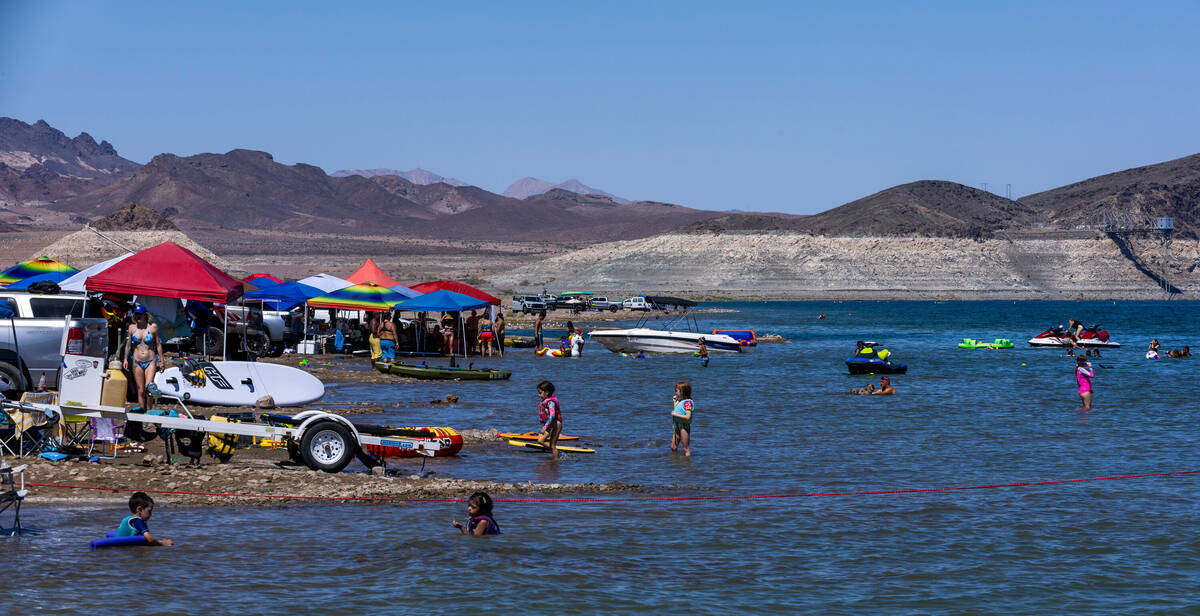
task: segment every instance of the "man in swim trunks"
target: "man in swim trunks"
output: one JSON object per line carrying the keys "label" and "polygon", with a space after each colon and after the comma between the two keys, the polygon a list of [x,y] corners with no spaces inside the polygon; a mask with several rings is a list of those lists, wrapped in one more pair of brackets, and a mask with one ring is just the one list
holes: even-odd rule
{"label": "man in swim trunks", "polygon": [[882,375],[879,388],[870,395],[894,395],[897,393],[895,389],[891,384],[890,377]]}

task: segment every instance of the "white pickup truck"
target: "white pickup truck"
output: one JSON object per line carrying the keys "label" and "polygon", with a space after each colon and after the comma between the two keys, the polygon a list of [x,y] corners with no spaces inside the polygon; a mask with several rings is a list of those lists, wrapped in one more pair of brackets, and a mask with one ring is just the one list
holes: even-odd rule
{"label": "white pickup truck", "polygon": [[624,300],[621,304],[624,309],[631,310],[637,310],[648,311],[652,309],[652,305],[647,301],[645,296],[637,296]]}
{"label": "white pickup truck", "polygon": [[43,380],[48,387],[55,387],[63,364],[63,347],[68,354],[102,357],[108,356],[108,327],[98,301],[81,294],[42,295],[23,291],[0,289],[0,314],[12,314],[12,317],[0,317],[0,390],[11,394],[34,389]]}

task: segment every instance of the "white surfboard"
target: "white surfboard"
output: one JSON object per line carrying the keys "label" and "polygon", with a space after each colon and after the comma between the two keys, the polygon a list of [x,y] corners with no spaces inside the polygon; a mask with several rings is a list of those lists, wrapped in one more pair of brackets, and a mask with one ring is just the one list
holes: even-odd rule
{"label": "white surfboard", "polygon": [[298,369],[277,364],[234,361],[216,361],[212,362],[196,362],[200,369],[188,375],[183,375],[179,367],[172,367],[156,375],[154,381],[162,393],[183,398],[188,402],[199,404],[233,406],[251,406],[263,396],[272,396],[277,406],[296,406],[319,400],[324,394],[324,385],[320,380],[308,373]]}

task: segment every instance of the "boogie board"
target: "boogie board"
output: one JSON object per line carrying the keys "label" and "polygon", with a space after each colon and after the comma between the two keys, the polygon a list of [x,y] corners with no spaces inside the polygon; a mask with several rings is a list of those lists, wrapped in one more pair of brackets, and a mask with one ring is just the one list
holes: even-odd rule
{"label": "boogie board", "polygon": [[282,407],[303,405],[320,399],[324,394],[324,385],[319,379],[302,370],[277,364],[235,361],[194,362],[195,369],[183,375],[180,367],[172,367],[155,375],[154,382],[163,394],[185,398],[188,402],[205,405],[252,406],[261,396],[272,396],[276,405]]}
{"label": "boogie board", "polygon": [[[537,451],[549,452],[549,447],[533,442],[514,440],[509,440],[508,444],[513,446],[522,447]],[[585,453],[596,453],[595,449],[564,446],[560,445],[556,448],[562,452]]]}
{"label": "boogie board", "polygon": [[[498,438],[522,440],[531,440],[536,441],[540,433],[536,432],[516,433],[502,432],[498,434]],[[560,435],[558,440],[579,440],[579,436]]]}

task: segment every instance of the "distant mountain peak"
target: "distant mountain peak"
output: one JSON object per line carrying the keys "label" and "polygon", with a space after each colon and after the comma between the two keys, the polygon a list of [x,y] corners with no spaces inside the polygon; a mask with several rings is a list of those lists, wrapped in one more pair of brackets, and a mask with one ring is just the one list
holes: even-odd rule
{"label": "distant mountain peak", "polygon": [[120,157],[109,142],[103,141],[98,144],[90,134],[83,132],[71,139],[42,119],[30,125],[14,118],[0,117],[0,201],[28,202],[33,201],[54,201],[58,199],[82,194],[99,187],[105,186],[139,168],[138,164]]}
{"label": "distant mountain peak", "polygon": [[588,186],[573,178],[557,184],[533,177],[524,177],[512,183],[502,194],[510,198],[525,199],[559,189],[582,195],[599,195],[607,197],[620,204],[627,204],[632,202],[599,189]]}
{"label": "distant mountain peak", "polygon": [[430,171],[418,167],[408,171],[384,168],[370,169],[346,169],[337,171],[331,174],[334,177],[347,177],[356,175],[368,178],[391,175],[401,177],[414,184],[421,185],[429,185],[443,183],[452,186],[466,186],[466,183],[458,179],[445,177]]}

